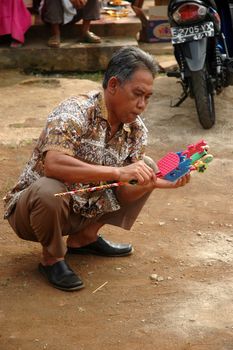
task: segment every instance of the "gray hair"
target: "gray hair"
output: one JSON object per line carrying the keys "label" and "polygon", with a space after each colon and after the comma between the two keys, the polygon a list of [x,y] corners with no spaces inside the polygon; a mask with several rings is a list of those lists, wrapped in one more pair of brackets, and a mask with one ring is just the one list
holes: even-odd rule
{"label": "gray hair", "polygon": [[157,71],[157,67],[153,57],[148,53],[144,51],[137,47],[127,46],[129,47],[123,47],[113,54],[113,55],[109,62],[103,78],[102,86],[106,90],[109,79],[114,76],[119,80],[121,84],[129,80],[136,70],[141,69],[149,70],[154,78]]}

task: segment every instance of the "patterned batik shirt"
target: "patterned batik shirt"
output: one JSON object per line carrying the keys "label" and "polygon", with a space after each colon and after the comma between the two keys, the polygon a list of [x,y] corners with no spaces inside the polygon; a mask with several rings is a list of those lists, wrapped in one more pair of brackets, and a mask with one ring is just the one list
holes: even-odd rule
{"label": "patterned batik shirt", "polygon": [[[8,217],[15,206],[20,195],[25,189],[39,178],[44,176],[44,158],[46,151],[53,150],[59,151],[85,162],[92,164],[104,165],[116,167],[124,166],[142,158],[147,139],[147,131],[139,116],[135,121],[129,124],[123,124],[112,138],[109,140],[110,131],[111,131],[107,118],[107,114],[102,92],[93,92],[86,95],[81,95],[78,97],[71,97],[60,104],[48,117],[46,125],[40,136],[29,161],[26,165],[16,184],[12,190],[8,192],[4,199],[5,203],[5,218]],[[73,211],[87,217],[94,217],[100,214],[114,211],[120,208],[113,188],[94,192],[85,192],[81,194],[72,194],[72,205]],[[88,184],[73,183],[75,184],[66,184],[67,191],[82,188]],[[99,185],[95,183],[90,185]]]}

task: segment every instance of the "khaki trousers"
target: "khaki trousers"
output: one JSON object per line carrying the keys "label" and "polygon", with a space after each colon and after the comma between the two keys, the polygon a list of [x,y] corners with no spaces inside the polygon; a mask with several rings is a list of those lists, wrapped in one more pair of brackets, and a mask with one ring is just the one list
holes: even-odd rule
{"label": "khaki trousers", "polygon": [[22,193],[12,214],[8,217],[8,221],[13,229],[20,238],[31,241],[40,242],[42,246],[47,248],[50,254],[56,257],[61,257],[65,255],[66,251],[66,246],[62,236],[76,234],[82,229],[95,222],[100,222],[104,224],[108,224],[118,226],[127,230],[131,228],[148,197],[149,193],[138,200],[117,211],[98,216],[90,219],[75,213],[71,210],[70,201],[70,196],[55,197],[53,194],[66,191],[64,184],[57,180],[45,177],[42,177],[35,182]]}

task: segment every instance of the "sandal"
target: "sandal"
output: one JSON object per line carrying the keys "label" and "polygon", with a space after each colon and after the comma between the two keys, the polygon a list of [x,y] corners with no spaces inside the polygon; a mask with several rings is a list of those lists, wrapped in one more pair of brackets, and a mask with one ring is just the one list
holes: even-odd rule
{"label": "sandal", "polygon": [[10,45],[11,48],[21,48],[23,45],[21,42],[14,40],[13,39]]}
{"label": "sandal", "polygon": [[83,39],[82,41],[84,42],[91,43],[101,43],[101,38],[92,32],[88,31],[84,34]]}
{"label": "sandal", "polygon": [[59,48],[60,46],[60,37],[56,36],[51,36],[48,41],[47,45],[52,48]]}

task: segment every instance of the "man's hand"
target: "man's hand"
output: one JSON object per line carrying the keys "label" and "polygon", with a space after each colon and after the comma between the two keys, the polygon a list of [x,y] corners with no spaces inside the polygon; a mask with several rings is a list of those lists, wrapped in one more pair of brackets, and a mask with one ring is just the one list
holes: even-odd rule
{"label": "man's hand", "polygon": [[87,0],[70,0],[70,1],[75,8],[78,9],[79,9],[85,6],[87,2]]}
{"label": "man's hand", "polygon": [[188,182],[189,184],[190,178],[190,173],[185,175],[179,179],[177,181],[173,182],[163,179],[158,178],[156,179],[154,188],[162,188],[167,189],[165,188],[171,189],[180,187],[185,186]]}
{"label": "man's hand", "polygon": [[156,182],[156,177],[155,173],[144,161],[140,160],[127,166],[121,167],[118,168],[119,175],[118,180],[119,181],[124,182],[128,182],[132,180],[136,180],[139,185],[146,185],[152,182]]}

